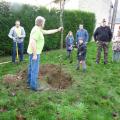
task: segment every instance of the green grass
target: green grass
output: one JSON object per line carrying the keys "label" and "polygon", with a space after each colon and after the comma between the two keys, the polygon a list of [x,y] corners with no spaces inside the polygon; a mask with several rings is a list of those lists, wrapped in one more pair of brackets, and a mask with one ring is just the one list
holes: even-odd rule
{"label": "green grass", "polygon": [[[57,91],[35,92],[28,90],[23,90],[21,89],[16,91],[16,96],[10,96],[9,93],[11,89],[2,84],[2,76],[6,74],[15,74],[24,68],[26,68],[28,64],[28,55],[25,56],[26,61],[18,65],[15,65],[11,63],[0,65],[0,108],[6,107],[7,111],[5,112],[0,112],[0,120],[16,120],[16,116],[20,114],[24,116],[29,120],[120,120],[120,63],[112,63],[112,52],[110,48],[109,52],[109,61],[108,65],[104,65],[102,58],[100,64],[98,65],[95,64],[96,52],[96,46],[93,42],[88,44],[87,63],[87,72],[83,73],[75,70],[76,64],[76,50],[73,54],[74,62],[71,64],[66,60],[63,61],[63,69],[72,75],[74,81],[72,85],[65,90]],[[41,64],[59,64],[59,56],[62,55],[64,60],[66,56],[66,50],[55,50],[57,51],[52,51],[42,54],[41,59]],[[0,58],[0,62],[11,59],[8,56],[6,59],[5,58]],[[113,114],[117,113],[117,117],[113,118]]]}

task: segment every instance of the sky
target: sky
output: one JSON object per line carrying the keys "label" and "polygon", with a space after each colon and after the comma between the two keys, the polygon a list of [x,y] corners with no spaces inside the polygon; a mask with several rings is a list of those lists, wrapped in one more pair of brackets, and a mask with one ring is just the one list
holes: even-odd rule
{"label": "sky", "polygon": [[39,5],[37,4],[42,5],[46,5],[50,3],[50,0],[4,0],[7,1],[12,2],[25,3],[36,5]]}
{"label": "sky", "polygon": [[114,5],[115,0],[112,0],[112,1]]}
{"label": "sky", "polygon": [[[13,2],[26,3],[34,5],[43,5],[44,6],[49,4],[51,2],[49,1],[54,1],[52,0],[4,0],[6,1]],[[120,10],[120,0],[119,1],[118,9]],[[113,5],[115,1],[116,0],[112,0]],[[74,4],[71,4],[71,8],[73,5]]]}
{"label": "sky", "polygon": [[[16,2],[25,3],[34,4],[35,5],[39,3],[39,4],[44,5],[51,3],[49,2],[53,0],[7,0],[5,1]],[[115,0],[112,0],[112,1],[114,5]],[[120,1],[118,6],[119,6],[120,9]]]}

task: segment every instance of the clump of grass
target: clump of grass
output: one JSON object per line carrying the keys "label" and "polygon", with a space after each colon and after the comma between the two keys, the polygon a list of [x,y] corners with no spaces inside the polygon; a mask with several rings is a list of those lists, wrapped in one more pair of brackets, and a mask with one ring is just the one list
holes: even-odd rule
{"label": "clump of grass", "polygon": [[[84,75],[81,71],[76,71],[75,68],[77,63],[76,60],[76,51],[73,51],[73,63],[70,64],[69,61],[62,59],[62,69],[67,72],[71,75],[74,81],[72,85],[65,90],[56,91],[38,92],[34,92],[30,90],[26,90],[20,89],[16,91],[15,96],[12,96],[9,94],[12,87],[11,84],[8,89],[3,83],[2,75],[10,74],[14,74],[14,75],[27,66],[26,62],[21,64],[15,65],[11,63],[0,65],[0,110],[5,109],[5,111],[0,112],[0,120],[16,120],[16,115],[20,115],[24,116],[27,120],[112,120],[116,119],[119,120],[120,118],[120,73],[119,75],[120,67],[120,63],[112,63],[112,52],[109,48],[109,61],[108,65],[104,65],[102,58],[99,65],[95,65],[96,51],[96,45],[93,43],[89,43],[87,53],[87,71]],[[57,50],[55,51],[51,51],[46,53],[46,57],[44,57],[44,53],[41,57],[41,64],[55,64],[59,65],[60,64],[58,56],[63,55],[61,56],[66,56],[65,50]],[[26,61],[28,60],[28,56],[25,56]],[[7,60],[11,58],[7,58]],[[103,53],[102,56],[103,57]]]}

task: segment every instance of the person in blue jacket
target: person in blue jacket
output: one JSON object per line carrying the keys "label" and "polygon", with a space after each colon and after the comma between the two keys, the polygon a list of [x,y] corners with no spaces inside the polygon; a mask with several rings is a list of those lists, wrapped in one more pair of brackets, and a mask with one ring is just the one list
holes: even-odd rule
{"label": "person in blue jacket", "polygon": [[69,31],[68,35],[66,37],[66,46],[67,54],[67,58],[71,59],[70,60],[70,64],[72,61],[72,52],[74,43],[74,39],[72,31]]}
{"label": "person in blue jacket", "polygon": [[82,38],[84,46],[85,45],[88,43],[89,37],[88,31],[85,29],[84,28],[83,24],[80,24],[79,27],[78,31],[77,29],[76,38],[76,44],[78,47],[79,43],[79,39],[81,39]]}
{"label": "person in blue jacket", "polygon": [[[78,58],[77,70],[79,70],[80,63],[81,65],[82,63],[83,69],[83,71],[86,71],[86,63],[85,62],[87,50],[87,46],[86,46],[88,42],[89,38],[89,35],[87,30],[85,29],[84,28],[83,24],[80,24],[79,27],[78,31],[77,29],[76,38],[76,45],[78,49],[78,51],[77,55],[79,59]],[[80,55],[78,55],[79,51],[80,53],[81,54],[81,50],[83,50],[82,53],[84,54]],[[80,41],[82,41],[82,43],[80,46]]]}

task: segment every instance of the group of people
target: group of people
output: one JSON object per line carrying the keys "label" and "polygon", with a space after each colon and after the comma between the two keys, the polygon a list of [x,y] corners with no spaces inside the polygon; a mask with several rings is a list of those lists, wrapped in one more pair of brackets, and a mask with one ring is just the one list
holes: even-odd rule
{"label": "group of people", "polygon": [[[107,26],[106,21],[107,20],[103,19],[102,24],[95,30],[94,35],[94,39],[97,44],[97,51],[96,64],[99,64],[101,56],[102,49],[104,52],[104,64],[107,64],[108,62],[108,53],[109,45],[112,39],[112,41],[113,59],[113,61],[118,62],[120,61],[120,26],[117,33],[118,34],[113,37],[112,31],[111,30],[109,26]],[[77,48],[77,58],[78,62],[76,70],[77,69],[78,71],[81,63],[82,65],[83,72],[86,71],[86,61],[85,63],[86,59],[87,45],[89,39],[89,35],[86,29],[84,29],[82,23],[81,25],[80,23],[79,28],[76,34],[76,45],[74,45],[75,41],[74,43],[74,37],[72,33],[72,31],[69,31],[68,35],[66,37],[66,46],[67,54],[67,58],[69,58],[71,64],[72,60],[72,51],[74,46],[78,47]]]}
{"label": "group of people", "polygon": [[[28,81],[27,79],[28,88],[29,88],[35,91],[40,91],[44,89],[43,87],[40,87],[38,80],[39,69],[40,59],[40,55],[43,49],[44,45],[44,34],[53,34],[59,32],[64,28],[60,27],[57,29],[49,30],[45,30],[43,29],[45,24],[45,18],[41,16],[38,16],[35,20],[35,25],[32,29],[30,34],[29,43],[27,51],[28,55],[29,53],[29,58],[28,75]],[[20,22],[18,19],[15,23],[15,26],[11,28],[9,33],[8,35],[13,41],[13,47],[12,58],[12,62],[14,63],[16,62],[16,58],[17,52],[18,50],[19,57],[19,61],[21,62],[23,61],[23,57],[24,39],[26,35],[25,32],[24,28],[20,26]]]}
{"label": "group of people", "polygon": [[107,64],[108,62],[108,51],[111,40],[112,42],[112,48],[113,54],[112,61],[115,62],[120,62],[120,25],[117,31],[117,34],[115,35],[114,36],[109,26],[106,25],[106,20],[104,19],[103,18],[102,25],[96,29],[94,35],[94,39],[96,42],[98,47],[97,51],[96,64],[99,64],[101,56],[102,48],[104,52],[104,64]]}
{"label": "group of people", "polygon": [[[82,65],[83,70],[85,73],[86,69],[86,61],[85,63],[87,48],[87,44],[89,39],[89,35],[87,30],[85,29],[84,28],[83,24],[80,24],[79,27],[78,31],[77,29],[76,38],[76,44],[75,46],[78,48],[77,53],[77,57],[78,61],[77,68],[75,69],[79,70],[80,66],[81,63]],[[67,58],[69,58],[71,64],[72,60],[72,51],[74,46],[74,37],[72,31],[69,31],[68,35],[66,37],[66,46],[67,54]]]}
{"label": "group of people", "polygon": [[[28,47],[27,52],[29,55],[28,77],[28,81],[27,82],[29,88],[36,91],[38,91],[45,89],[42,87],[40,87],[40,85],[38,81],[39,66],[40,62],[40,56],[42,52],[44,45],[44,34],[53,34],[57,32],[59,32],[64,28],[60,27],[58,29],[48,30],[44,30],[45,20],[45,18],[41,16],[38,16],[35,20],[35,25],[32,29],[30,35]],[[96,63],[97,64],[99,64],[101,55],[102,48],[104,51],[104,64],[107,64],[108,62],[108,53],[109,43],[111,42],[112,38],[112,33],[110,27],[106,25],[106,21],[105,18],[102,22],[102,25],[96,29],[94,34],[94,38],[98,46],[97,52]],[[88,30],[84,29],[83,24],[80,24],[76,34],[76,40],[75,45],[77,48],[77,61],[78,59],[77,68],[75,69],[79,70],[80,66],[81,63],[83,71],[84,73],[86,70],[86,61],[87,45],[89,38]],[[15,63],[17,52],[18,49],[19,56],[19,60],[20,62],[23,61],[23,57],[24,39],[26,35],[24,28],[21,25],[20,27],[20,22],[18,19],[15,23],[15,26],[11,28],[9,33],[8,35],[13,41],[13,47],[12,58],[12,62]],[[113,61],[119,61],[120,59],[120,28],[119,26],[118,34],[113,39]],[[68,35],[66,37],[66,44],[67,56],[70,60],[71,63],[72,61],[72,52],[74,45],[74,37],[72,31],[69,31]]]}

